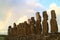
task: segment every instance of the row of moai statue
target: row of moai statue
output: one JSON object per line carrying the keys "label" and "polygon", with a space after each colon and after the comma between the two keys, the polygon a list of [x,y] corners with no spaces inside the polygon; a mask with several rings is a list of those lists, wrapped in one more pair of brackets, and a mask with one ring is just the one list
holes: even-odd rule
{"label": "row of moai statue", "polygon": [[[41,17],[39,13],[40,12],[36,12],[36,22],[34,18],[35,17],[31,17],[31,19],[28,19],[28,24],[26,21],[23,23],[19,23],[17,26],[15,22],[13,25],[14,25],[13,28],[10,26],[9,25],[8,31],[8,35],[11,36],[18,36],[18,35],[22,36],[23,34],[23,36],[30,35],[39,35],[44,34],[44,35],[48,34],[49,28],[48,22],[48,18],[47,11],[43,11],[43,21],[41,21]],[[51,10],[51,18],[50,23],[51,29],[51,33],[58,33],[58,27],[57,23],[56,18],[55,10]]]}

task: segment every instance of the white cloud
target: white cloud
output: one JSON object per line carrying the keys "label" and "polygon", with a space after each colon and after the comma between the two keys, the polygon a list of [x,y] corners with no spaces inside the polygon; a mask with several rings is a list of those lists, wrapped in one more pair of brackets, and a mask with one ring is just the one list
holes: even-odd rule
{"label": "white cloud", "polygon": [[[35,12],[38,11],[43,10],[43,5],[41,5],[38,1],[40,0],[22,0],[22,3],[18,2],[20,3],[16,6],[12,6],[14,7],[13,13],[13,17],[15,18],[11,18],[17,20],[23,16],[26,15],[28,18],[34,15]],[[24,3],[23,4],[23,2],[24,2]],[[21,4],[23,5],[20,5]]]}
{"label": "white cloud", "polygon": [[23,16],[18,19],[20,20],[17,20],[17,24],[22,23],[23,23],[23,22],[28,20],[28,17],[27,16]]}
{"label": "white cloud", "polygon": [[[1,3],[0,4],[2,4],[2,3],[4,4],[0,7],[3,14],[3,12],[6,14],[0,17],[5,17],[3,19],[5,20],[0,20],[0,27],[1,25],[0,29],[0,33],[3,34],[7,32],[8,31],[7,28],[8,26],[13,24],[13,22],[17,22],[17,25],[20,21],[21,22],[27,21],[28,18],[34,15],[33,13],[35,13],[37,11],[43,10],[43,5],[38,2],[40,0],[19,0],[21,1],[17,0],[7,0],[9,1],[5,0],[7,1],[0,1]],[[12,11],[12,9],[13,9],[13,10]],[[6,11],[6,12],[5,13],[5,11]]]}
{"label": "white cloud", "polygon": [[7,27],[6,27],[8,23],[8,21],[11,16],[11,10],[10,10],[6,13],[5,18],[5,20],[1,21],[0,19],[0,27],[1,25],[0,30],[0,34],[7,34]]}
{"label": "white cloud", "polygon": [[60,6],[58,6],[54,3],[53,2],[50,6],[48,11],[55,10],[57,15],[60,14],[60,10],[59,12],[60,9]]}
{"label": "white cloud", "polygon": [[60,16],[60,12],[59,9],[60,11],[60,6],[57,6],[57,4],[54,3],[50,4],[50,6],[48,10],[47,9],[49,17],[49,22],[51,18],[51,10],[55,10],[57,19],[55,20],[57,20],[58,28],[59,33],[60,31],[60,18],[59,20]]}

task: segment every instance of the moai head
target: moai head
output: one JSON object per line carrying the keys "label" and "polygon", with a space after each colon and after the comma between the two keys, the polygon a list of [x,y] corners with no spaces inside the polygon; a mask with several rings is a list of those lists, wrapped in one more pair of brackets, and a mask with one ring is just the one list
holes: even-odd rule
{"label": "moai head", "polygon": [[47,11],[43,11],[43,18],[44,20],[48,20],[48,18]]}
{"label": "moai head", "polygon": [[16,23],[14,23],[13,25],[14,29],[16,27]]}
{"label": "moai head", "polygon": [[27,22],[27,21],[25,21],[24,23],[26,26]]}
{"label": "moai head", "polygon": [[41,15],[40,17],[39,12],[36,12],[36,20],[41,22]]}
{"label": "moai head", "polygon": [[35,20],[34,17],[31,17],[32,24],[35,24]]}
{"label": "moai head", "polygon": [[18,24],[16,27],[17,29],[21,27],[19,26]]}
{"label": "moai head", "polygon": [[57,19],[56,18],[55,10],[51,10],[51,18]]}
{"label": "moai head", "polygon": [[21,23],[21,27],[24,28],[24,23]]}
{"label": "moai head", "polygon": [[28,19],[28,24],[31,24],[31,19]]}
{"label": "moai head", "polygon": [[9,26],[8,29],[8,36],[12,30],[11,31],[11,26]]}
{"label": "moai head", "polygon": [[9,26],[8,29],[8,31],[11,31],[11,26]]}
{"label": "moai head", "polygon": [[10,29],[12,27],[10,26],[7,28]]}
{"label": "moai head", "polygon": [[19,23],[19,27],[22,28],[22,23]]}
{"label": "moai head", "polygon": [[21,29],[22,27],[21,23],[20,22],[18,26],[17,24],[17,29]]}
{"label": "moai head", "polygon": [[25,21],[24,24],[25,27],[27,27],[27,21]]}
{"label": "moai head", "polygon": [[21,25],[21,23],[19,23],[19,28]]}

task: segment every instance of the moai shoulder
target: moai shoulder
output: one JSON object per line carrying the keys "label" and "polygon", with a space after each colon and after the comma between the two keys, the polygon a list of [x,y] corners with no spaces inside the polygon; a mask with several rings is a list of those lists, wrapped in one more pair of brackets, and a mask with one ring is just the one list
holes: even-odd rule
{"label": "moai shoulder", "polygon": [[43,34],[47,34],[49,29],[48,26],[48,20],[47,22],[48,18],[47,11],[43,11],[43,20],[42,24],[43,28]]}
{"label": "moai shoulder", "polygon": [[28,19],[28,23],[30,26],[31,22],[31,19]]}
{"label": "moai shoulder", "polygon": [[16,27],[16,23],[13,23],[13,27],[15,28]]}
{"label": "moai shoulder", "polygon": [[58,27],[56,19],[56,15],[55,10],[51,10],[51,21],[50,19],[51,31],[53,33],[57,33],[58,31]]}

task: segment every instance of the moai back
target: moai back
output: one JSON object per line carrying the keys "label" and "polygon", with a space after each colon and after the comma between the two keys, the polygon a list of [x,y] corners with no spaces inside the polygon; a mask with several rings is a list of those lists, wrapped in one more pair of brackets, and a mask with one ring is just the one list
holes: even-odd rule
{"label": "moai back", "polygon": [[48,16],[46,11],[43,11],[43,19],[42,23],[43,29],[43,34],[47,34],[49,29],[48,28],[48,23],[47,19],[48,21]]}
{"label": "moai back", "polygon": [[51,18],[50,22],[51,28],[51,33],[57,33],[58,31],[58,27],[57,23],[56,18],[55,10],[51,10]]}

